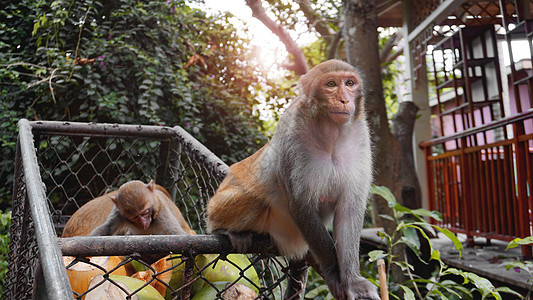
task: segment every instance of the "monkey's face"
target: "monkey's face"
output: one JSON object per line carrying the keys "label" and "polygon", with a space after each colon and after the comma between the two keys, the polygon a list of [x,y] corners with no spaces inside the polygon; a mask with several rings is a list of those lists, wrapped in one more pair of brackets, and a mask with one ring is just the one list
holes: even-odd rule
{"label": "monkey's face", "polygon": [[142,230],[146,230],[150,225],[152,220],[152,215],[153,209],[148,203],[145,207],[136,214],[129,218],[128,219],[138,228]]}
{"label": "monkey's face", "polygon": [[361,97],[361,89],[359,80],[353,72],[338,71],[325,74],[317,83],[317,89],[314,91],[318,94],[314,98],[318,101],[317,105],[322,108],[322,111],[328,115],[330,119],[339,124],[343,124],[351,120],[356,113],[356,103]]}

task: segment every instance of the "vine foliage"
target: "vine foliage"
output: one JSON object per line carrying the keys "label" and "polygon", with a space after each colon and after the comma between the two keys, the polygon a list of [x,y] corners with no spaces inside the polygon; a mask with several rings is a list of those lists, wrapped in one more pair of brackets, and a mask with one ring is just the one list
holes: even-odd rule
{"label": "vine foliage", "polygon": [[248,40],[239,37],[229,22],[230,14],[209,16],[200,10],[191,8],[184,0],[155,1],[120,0],[110,1],[97,0],[77,1],[3,1],[0,10],[0,144],[0,197],[3,207],[7,206],[12,183],[14,148],[16,137],[16,123],[18,119],[75,121],[138,124],[181,125],[227,163],[235,162],[249,155],[265,142],[262,122],[254,111],[257,96],[268,83],[250,49]]}

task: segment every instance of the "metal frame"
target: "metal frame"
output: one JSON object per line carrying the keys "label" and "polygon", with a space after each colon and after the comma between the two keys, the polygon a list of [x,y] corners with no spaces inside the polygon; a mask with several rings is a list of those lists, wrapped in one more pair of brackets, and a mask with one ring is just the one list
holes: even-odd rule
{"label": "metal frame", "polygon": [[[123,255],[133,257],[138,257],[143,254],[156,254],[181,253],[185,262],[184,284],[197,279],[193,277],[194,259],[197,254],[218,253],[222,258],[231,253],[237,253],[226,236],[207,235],[169,236],[122,236],[57,238],[39,168],[34,135],[60,135],[80,137],[129,138],[156,140],[162,142],[159,155],[164,158],[163,167],[159,166],[157,170],[158,177],[173,166],[168,154],[170,148],[175,147],[199,165],[201,170],[208,173],[219,182],[225,177],[229,169],[225,163],[180,127],[172,127],[64,122],[43,121],[31,122],[22,118],[19,122],[19,135],[15,163],[15,179],[13,195],[13,214],[8,273],[5,286],[7,299],[18,299],[25,297],[56,299],[72,299],[72,292],[62,257],[63,255],[80,257],[108,255]],[[284,298],[291,299],[299,299],[305,287],[307,268],[305,262],[290,262],[280,271],[285,274],[273,282],[278,285],[283,280],[288,280]],[[275,258],[277,250],[266,236],[255,236],[252,248],[246,253],[258,255],[256,261],[264,259]],[[185,284],[181,291],[181,299],[189,299],[191,295],[191,284]],[[268,292],[273,287],[267,287],[258,294],[263,299],[261,292]]]}

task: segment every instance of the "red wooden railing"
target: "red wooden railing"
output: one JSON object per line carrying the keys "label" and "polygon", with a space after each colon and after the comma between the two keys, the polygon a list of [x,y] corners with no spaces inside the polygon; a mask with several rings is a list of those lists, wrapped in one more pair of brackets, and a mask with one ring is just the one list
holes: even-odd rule
{"label": "red wooden railing", "polygon": [[[428,192],[430,209],[441,211],[443,218],[439,225],[458,233],[465,233],[471,243],[474,236],[509,241],[517,237],[523,238],[532,235],[533,207],[533,132],[526,133],[525,124],[533,124],[533,110],[485,125],[452,135],[423,142],[419,146],[425,150]],[[497,130],[512,131],[512,138],[482,145],[476,139],[479,134]],[[446,149],[441,145],[448,141],[457,141],[458,149],[439,152],[435,149]],[[531,257],[531,246],[524,246],[521,251],[525,257]]]}

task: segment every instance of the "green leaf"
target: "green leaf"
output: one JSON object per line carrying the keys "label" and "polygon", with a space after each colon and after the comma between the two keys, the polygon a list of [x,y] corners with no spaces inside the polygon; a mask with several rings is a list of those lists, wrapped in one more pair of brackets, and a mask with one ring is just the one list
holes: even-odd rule
{"label": "green leaf", "polygon": [[397,222],[396,221],[392,216],[384,214],[379,214],[379,218],[380,217],[384,219],[386,219],[393,222]]}
{"label": "green leaf", "polygon": [[449,230],[445,228],[442,228],[438,226],[434,225],[433,227],[440,231],[442,233],[447,237],[453,242],[454,246],[459,252],[459,256],[461,259],[462,255],[463,246],[462,244],[459,240],[455,234],[454,234]]}
{"label": "green leaf", "polygon": [[436,249],[433,249],[431,252],[431,259],[438,260],[438,261],[442,260],[440,258],[440,251]]}
{"label": "green leaf", "polygon": [[426,209],[420,208],[419,209],[415,209],[410,212],[413,214],[422,217],[430,217],[438,221],[442,221],[442,215],[440,212],[436,211],[430,211]]}
{"label": "green leaf", "polygon": [[495,299],[500,300],[502,299],[498,292],[497,292],[495,288],[490,281],[485,278],[481,277],[476,274],[468,272],[465,272],[465,273],[471,281],[478,289],[483,295],[484,297],[487,295],[491,294]]}
{"label": "green leaf", "polygon": [[392,263],[400,267],[404,272],[408,270],[406,269],[414,270],[414,267],[410,264],[406,262],[402,261],[392,261]]}
{"label": "green leaf", "polygon": [[490,281],[474,273],[469,272],[465,272],[454,268],[450,268],[443,272],[443,274],[452,274],[460,276],[464,278],[464,284],[470,282],[475,285],[478,291],[482,294],[484,298],[490,294],[492,296],[497,300],[501,300],[501,295],[497,292],[495,288]]}
{"label": "green leaf", "polygon": [[371,193],[382,197],[383,198],[388,202],[388,206],[392,208],[396,207],[398,204],[394,196],[391,191],[387,187],[383,186],[379,186],[373,185],[372,186],[370,190]]}
{"label": "green leaf", "polygon": [[324,293],[326,293],[329,291],[327,285],[319,285],[319,286],[311,290],[305,294],[306,298],[310,298],[313,299]]}
{"label": "green leaf", "polygon": [[403,285],[400,285],[400,286],[404,292],[404,299],[407,300],[415,300],[415,296],[413,291],[407,287]]}
{"label": "green leaf", "polygon": [[499,287],[495,289],[500,293],[505,293],[514,295],[521,299],[525,298],[519,293],[513,290],[508,287]]}
{"label": "green leaf", "polygon": [[434,294],[439,296],[439,299],[443,300],[447,300],[449,298],[445,296],[441,291],[437,289],[433,289],[431,292],[431,294]]}
{"label": "green leaf", "polygon": [[530,237],[522,238],[516,238],[509,243],[506,249],[507,250],[511,248],[514,248],[520,245],[526,245],[533,244],[533,236],[528,236]]}
{"label": "green leaf", "polygon": [[402,230],[404,236],[402,238],[411,249],[416,253],[420,253],[420,241],[417,232],[416,228],[411,227],[407,227]]}
{"label": "green leaf", "polygon": [[381,250],[373,250],[368,253],[369,257],[369,260],[372,262],[374,262],[380,259],[386,258],[387,257],[387,253],[385,251]]}

